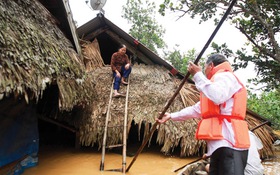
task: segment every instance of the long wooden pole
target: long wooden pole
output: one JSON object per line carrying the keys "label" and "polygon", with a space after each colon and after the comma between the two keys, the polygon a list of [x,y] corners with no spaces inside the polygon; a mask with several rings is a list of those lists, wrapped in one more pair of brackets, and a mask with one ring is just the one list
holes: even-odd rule
{"label": "long wooden pole", "polygon": [[[217,26],[210,37],[207,42],[194,62],[194,64],[196,64],[197,65],[202,56],[212,41],[218,31],[230,12],[237,0],[232,0],[231,4],[230,5]],[[131,167],[136,160],[138,156],[142,151],[145,146],[155,130],[158,124],[158,122],[155,122],[153,125],[151,130],[136,153],[136,154],[126,170],[127,173]],[[188,71],[186,75],[183,79],[179,86],[176,90],[172,97],[170,98],[168,102],[165,106],[160,115],[158,118],[161,119],[171,104],[172,103],[179,92],[190,75],[190,74]]]}
{"label": "long wooden pole", "polygon": [[176,169],[176,170],[173,171],[176,172],[182,169],[188,165],[192,164],[193,163],[197,162],[203,159],[202,157],[201,157],[197,159],[184,165],[185,166],[181,166],[181,167]]}

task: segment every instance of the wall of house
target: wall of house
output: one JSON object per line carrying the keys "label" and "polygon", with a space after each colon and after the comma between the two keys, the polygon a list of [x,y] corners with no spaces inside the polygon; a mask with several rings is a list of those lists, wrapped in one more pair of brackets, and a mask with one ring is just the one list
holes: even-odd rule
{"label": "wall of house", "polygon": [[32,153],[37,153],[39,148],[39,137],[38,132],[36,110],[32,104],[27,104],[23,98],[8,97],[0,101],[0,162],[0,167],[10,163]]}

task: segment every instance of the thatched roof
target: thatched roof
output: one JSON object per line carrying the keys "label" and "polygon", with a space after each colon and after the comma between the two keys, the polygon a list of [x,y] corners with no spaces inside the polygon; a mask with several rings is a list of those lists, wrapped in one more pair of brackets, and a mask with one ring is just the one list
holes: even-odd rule
{"label": "thatched roof", "polygon": [[[246,118],[245,118],[248,123],[249,129],[250,130],[262,141],[264,147],[260,150],[260,154],[261,158],[265,158],[270,157],[274,155],[273,143],[274,143],[273,129],[268,125],[261,125],[266,122],[264,119],[257,119],[256,116],[254,116],[250,110],[247,110]],[[257,126],[261,126],[259,125],[263,126],[259,127]],[[253,129],[257,127],[257,129]]]}
{"label": "thatched roof", "polygon": [[16,93],[25,96],[26,102],[33,98],[38,100],[48,85],[53,84],[57,84],[59,89],[59,106],[61,110],[71,110],[74,105],[80,105],[88,103],[93,93],[92,88],[94,84],[90,81],[89,76],[85,72],[85,68],[83,63],[78,56],[71,43],[65,36],[59,28],[55,19],[46,8],[36,0],[13,0],[9,1],[0,1],[0,45],[1,55],[0,59],[1,63],[0,72],[0,85],[1,99],[6,96],[12,93]]}
{"label": "thatched roof", "polygon": [[[140,130],[144,128],[144,136],[148,133],[158,114],[163,109],[165,104],[172,96],[178,87],[181,80],[171,74],[168,69],[162,66],[156,65],[134,64],[130,78],[128,110],[128,133],[133,123],[138,125],[139,142],[140,140]],[[91,60],[87,64],[95,65],[91,63],[99,63],[92,70],[92,74],[96,83],[95,89],[96,93],[95,100],[91,105],[83,114],[82,122],[79,126],[82,145],[89,146],[97,145],[101,148],[104,130],[104,124],[110,97],[110,93],[112,86],[112,74],[110,66],[102,66],[102,61],[97,61],[101,59],[101,55],[95,52],[99,52],[99,48],[97,40],[83,45],[84,54]],[[181,156],[186,156],[197,155],[207,148],[204,141],[199,141],[195,139],[195,133],[199,119],[192,119],[182,122],[177,122],[169,121],[165,124],[159,126],[157,132],[157,143],[162,146],[161,151],[166,154],[171,153],[175,147],[180,147],[181,151]],[[194,104],[199,101],[199,92],[192,83],[186,83],[167,111],[173,112]],[[263,158],[274,154],[271,145],[273,141],[271,136],[272,130],[269,126],[265,126],[254,131],[264,143],[264,148],[262,154]],[[123,119],[124,111],[120,111],[121,106],[125,105],[125,98],[113,99],[114,112],[113,111],[109,125],[122,125]],[[108,132],[108,136],[107,140],[109,145],[118,144],[122,139],[122,128],[115,128]],[[262,120],[256,118],[249,112],[246,118],[251,129],[263,122]],[[121,86],[120,92],[124,92],[126,86]]]}
{"label": "thatched roof", "polygon": [[[166,69],[160,66],[150,65],[134,64],[130,78],[128,113],[128,125],[129,129],[133,120],[139,127],[139,132],[144,123],[145,133],[149,132],[150,124],[155,122],[155,118],[164,106],[163,106],[176,90],[178,84],[178,80],[172,77]],[[104,122],[107,110],[112,82],[112,73],[110,67],[101,67],[103,68],[98,68],[93,72],[96,82],[98,82],[95,87],[97,93],[97,97],[92,106],[90,119],[86,114],[82,124],[80,125],[81,137],[81,144],[88,146],[96,143],[100,146],[102,145],[103,131]],[[188,122],[182,123],[175,122],[160,126],[159,129],[158,140],[159,144],[164,144],[163,149],[164,152],[169,152],[169,149],[176,146],[180,143],[180,139],[188,140],[188,142],[182,142],[180,147],[186,147],[186,151],[190,148],[199,148],[202,144],[193,138],[195,128],[192,126],[197,123],[194,119]],[[117,144],[122,138],[122,128],[117,128],[112,133],[108,135],[108,142],[112,144]],[[180,96],[178,96],[173,103],[170,108],[171,111],[175,111],[185,107]],[[121,126],[123,112],[119,112],[117,113],[112,113],[111,122]],[[112,106],[115,106],[115,110],[118,111],[119,106],[123,106],[125,98],[114,99]],[[194,91],[188,92],[195,97],[194,93],[198,93]],[[189,129],[181,130],[184,128],[188,128]],[[123,91],[124,87],[122,87],[121,91]],[[116,137],[113,133],[117,133]]]}
{"label": "thatched roof", "polygon": [[[51,85],[57,85],[59,90],[59,106],[61,110],[70,110],[77,105],[84,106],[83,110],[79,112],[79,121],[72,124],[80,129],[81,141],[82,145],[102,145],[103,130],[102,126],[106,113],[111,86],[112,78],[110,67],[105,66],[97,43],[89,43],[93,46],[83,45],[85,61],[78,57],[71,43],[57,26],[57,22],[49,12],[37,0],[12,0],[10,1],[0,1],[0,48],[1,52],[0,83],[0,99],[11,94],[24,95],[27,102],[31,99],[39,100],[46,88]],[[150,51],[121,30],[105,19],[106,24],[123,35],[120,39],[116,34],[105,27],[102,31],[107,34],[102,36],[103,42],[111,36],[111,41],[125,42],[131,55],[135,54],[139,57],[142,64],[135,63],[130,78],[129,109],[128,114],[128,127],[130,128],[133,120],[139,128],[144,127],[145,133],[149,131],[151,124],[155,122],[155,118],[162,109],[164,105],[173,94],[177,88],[180,80],[170,74],[173,67]],[[195,140],[194,135],[196,127],[198,121],[194,119],[183,122],[174,122],[170,121],[164,125],[159,126],[157,134],[157,143],[163,146],[161,150],[165,153],[172,152],[173,148],[180,147],[182,156],[198,154],[199,150],[205,148],[205,142]],[[198,101],[198,93],[193,84],[186,84],[169,108],[170,112],[177,111]],[[261,139],[266,143],[266,154],[271,154],[270,150],[271,140],[269,136],[271,128],[267,127],[262,130],[256,130],[258,136],[266,134]],[[113,144],[122,139],[122,129],[117,129],[110,133],[107,140]],[[116,108],[123,104],[123,99],[116,99],[113,104]],[[121,122],[118,116],[123,114],[118,113],[112,116],[112,122]],[[254,127],[260,120],[249,122],[250,127]],[[108,55],[106,62],[111,59]],[[98,19],[94,22],[103,22]],[[86,29],[91,29],[88,25]],[[98,35],[97,31],[94,36]]]}

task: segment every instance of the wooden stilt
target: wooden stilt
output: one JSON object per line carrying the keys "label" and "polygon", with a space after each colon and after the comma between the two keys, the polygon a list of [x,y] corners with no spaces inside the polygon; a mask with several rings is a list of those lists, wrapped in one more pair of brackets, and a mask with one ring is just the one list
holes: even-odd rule
{"label": "wooden stilt", "polygon": [[75,136],[75,149],[80,149],[80,135],[79,131],[76,131]]}

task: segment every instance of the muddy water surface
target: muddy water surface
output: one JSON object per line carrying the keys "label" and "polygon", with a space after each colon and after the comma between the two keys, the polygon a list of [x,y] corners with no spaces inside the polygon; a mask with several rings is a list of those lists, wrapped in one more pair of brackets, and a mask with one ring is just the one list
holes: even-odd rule
{"label": "muddy water surface", "polygon": [[[39,154],[39,162],[38,166],[32,168],[26,169],[23,175],[90,175],[119,175],[124,173],[119,172],[107,171],[100,171],[99,169],[101,158],[101,152],[92,150],[81,150],[77,151],[73,149],[53,148],[42,148]],[[188,163],[198,158],[197,157],[191,158],[184,158],[165,156],[161,153],[147,150],[141,153],[131,167],[129,171],[126,175],[176,175],[176,173],[173,171]],[[107,153],[105,157],[105,170],[116,169],[120,169],[122,162],[122,155],[115,153]],[[133,158],[134,157],[127,157],[127,167]]]}
{"label": "muddy water surface", "polygon": [[[100,171],[99,169],[101,157],[101,152],[91,149],[86,149],[76,150],[71,148],[53,147],[46,147],[40,148],[39,159],[39,165],[32,168],[26,169],[23,175],[119,175],[124,173],[119,172],[107,171]],[[198,158],[197,157],[189,158],[184,158],[165,156],[157,151],[147,149],[140,154],[126,175],[176,175],[176,173],[173,171],[188,163]],[[265,168],[265,175],[280,175],[280,152],[278,152],[275,158],[265,161],[263,164]],[[105,170],[116,169],[121,169],[122,158],[121,154],[113,153],[106,153],[105,160]],[[133,158],[134,157],[127,157],[127,167]]]}
{"label": "muddy water surface", "polygon": [[278,152],[280,151],[276,152],[275,157],[270,159],[266,160],[262,163],[265,169],[265,175],[280,175],[280,152]]}

